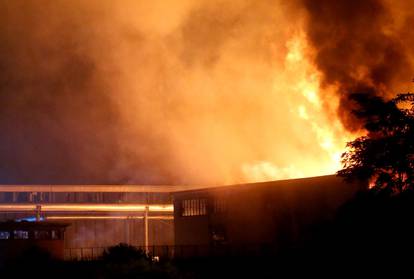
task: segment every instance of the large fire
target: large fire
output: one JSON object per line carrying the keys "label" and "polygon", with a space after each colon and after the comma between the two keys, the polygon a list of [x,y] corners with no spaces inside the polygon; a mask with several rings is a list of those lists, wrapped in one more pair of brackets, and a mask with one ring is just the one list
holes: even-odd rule
{"label": "large fire", "polygon": [[[306,158],[306,153],[301,156],[292,159],[289,165],[280,167],[269,161],[263,161],[255,163],[250,163],[243,165],[244,174],[247,180],[252,181],[275,180],[279,179],[292,178],[330,174],[334,173],[341,168],[341,155],[347,142],[357,135],[357,133],[351,133],[345,130],[339,119],[330,117],[329,111],[335,111],[338,107],[338,99],[331,93],[332,97],[327,104],[322,101],[320,95],[323,91],[321,88],[321,75],[310,60],[312,56],[312,51],[307,42],[304,32],[297,32],[287,42],[287,50],[284,67],[275,70],[275,75],[283,74],[293,79],[289,81],[276,79],[274,89],[277,93],[283,83],[283,88],[287,94],[291,95],[292,106],[291,108],[293,113],[297,113],[297,119],[290,125],[298,125],[298,122],[305,125],[302,131],[304,137],[309,137],[313,139],[313,144],[308,146],[310,152],[316,154],[311,158]],[[324,90],[334,90],[332,88]]]}
{"label": "large fire", "polygon": [[217,0],[91,1],[43,1],[41,6],[36,0],[19,1],[0,1],[0,36],[2,43],[0,55],[0,102],[4,104],[0,117],[0,130],[5,131],[0,139],[0,175],[4,183],[17,184],[73,183],[152,184],[227,184],[319,175],[333,173],[340,168],[340,156],[345,147],[345,143],[361,133],[361,124],[352,115],[352,105],[348,97],[351,92],[360,91],[387,97],[399,90],[406,90],[413,73],[412,61],[413,15],[409,1],[370,0],[364,1],[299,0],[295,1],[267,0],[259,1],[251,0],[229,1]]}

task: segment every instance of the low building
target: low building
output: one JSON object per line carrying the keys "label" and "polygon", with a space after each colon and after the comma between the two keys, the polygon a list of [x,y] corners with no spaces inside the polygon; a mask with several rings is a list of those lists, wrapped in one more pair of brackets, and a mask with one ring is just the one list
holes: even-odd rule
{"label": "low building", "polygon": [[122,242],[145,249],[155,256],[178,256],[233,252],[238,253],[250,250],[259,251],[278,251],[294,244],[310,225],[331,218],[336,209],[360,189],[368,187],[366,182],[345,183],[341,178],[332,175],[320,177],[213,187],[198,186],[144,185],[0,185],[0,221],[13,220],[43,221],[64,224],[69,222],[64,243],[66,259],[92,258],[101,255],[105,248]]}
{"label": "low building", "polygon": [[149,251],[153,254],[172,256],[174,241],[172,192],[188,189],[194,189],[198,186],[144,185],[0,185],[0,221],[15,220],[23,220],[32,221],[41,220],[49,222],[70,223],[65,236],[65,255],[67,259],[95,258],[102,254],[105,248],[121,243],[126,243]]}
{"label": "low building", "polygon": [[333,175],[318,177],[227,186],[187,191],[181,191],[173,193],[176,256],[189,256],[234,253],[238,255],[244,253],[254,254],[275,253],[293,246],[312,225],[332,218],[335,211],[358,191],[369,186],[366,182],[360,182],[347,183],[342,178]]}
{"label": "low building", "polygon": [[0,262],[15,258],[21,255],[32,248],[38,248],[49,253],[52,258],[59,259],[64,259],[64,238],[65,230],[68,225],[69,224],[45,222],[34,222],[20,221],[22,222],[9,221],[9,222],[0,222]]}

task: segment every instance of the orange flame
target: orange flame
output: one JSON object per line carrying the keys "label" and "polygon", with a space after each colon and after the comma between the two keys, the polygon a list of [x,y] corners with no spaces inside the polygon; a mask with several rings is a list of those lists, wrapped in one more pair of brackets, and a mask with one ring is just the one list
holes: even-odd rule
{"label": "orange flame", "polygon": [[[348,141],[352,140],[356,136],[346,130],[333,112],[338,108],[338,98],[335,97],[334,88],[321,89],[321,75],[311,62],[312,54],[312,49],[308,46],[305,34],[301,32],[297,32],[286,44],[288,51],[285,57],[285,64],[283,70],[285,74],[285,80],[276,79],[275,84],[275,90],[284,83],[286,92],[291,94],[292,112],[297,114],[296,122],[289,123],[293,126],[299,125],[303,128],[302,133],[303,137],[311,138],[313,143],[306,146],[307,150],[316,155],[310,158],[302,157],[291,158],[290,165],[280,167],[270,161],[265,161],[243,164],[243,171],[249,181],[257,181],[272,180],[332,174],[341,168],[340,158]],[[321,98],[322,94],[329,95],[331,99]],[[280,75],[280,71],[274,75]]]}

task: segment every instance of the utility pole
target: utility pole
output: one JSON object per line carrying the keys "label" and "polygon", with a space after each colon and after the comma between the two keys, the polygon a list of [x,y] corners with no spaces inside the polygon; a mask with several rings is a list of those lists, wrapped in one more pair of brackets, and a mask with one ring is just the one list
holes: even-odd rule
{"label": "utility pole", "polygon": [[39,205],[36,205],[36,220],[38,223],[41,219],[41,205],[37,204]]}
{"label": "utility pole", "polygon": [[148,223],[148,218],[149,206],[148,203],[145,207],[144,218],[144,241],[145,253],[148,254],[149,254],[149,231],[148,233],[149,228]]}

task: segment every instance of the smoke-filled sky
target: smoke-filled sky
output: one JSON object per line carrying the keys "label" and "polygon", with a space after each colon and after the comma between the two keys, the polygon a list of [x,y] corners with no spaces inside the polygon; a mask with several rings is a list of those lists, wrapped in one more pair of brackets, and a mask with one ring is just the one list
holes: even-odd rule
{"label": "smoke-filled sky", "polygon": [[359,91],[386,96],[411,89],[413,52],[414,32],[413,1],[370,0],[362,1],[298,0],[294,1],[270,0],[197,0],[110,1],[98,0],[0,0],[0,183],[88,183],[223,184],[335,173],[345,143],[358,133],[360,125],[351,115],[352,105],[347,98],[351,92]]}

